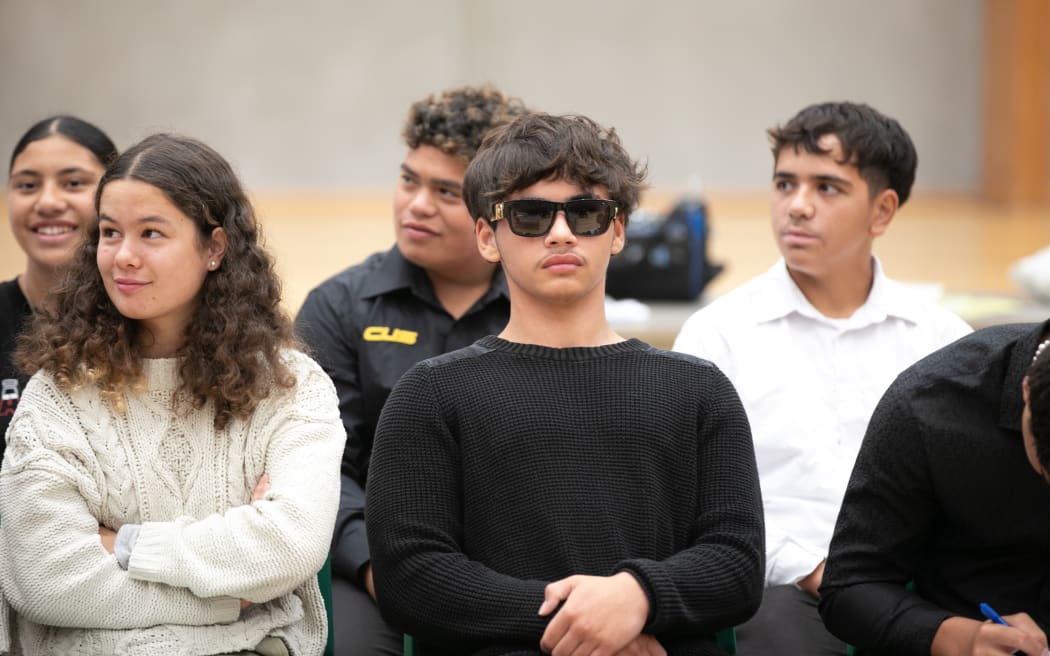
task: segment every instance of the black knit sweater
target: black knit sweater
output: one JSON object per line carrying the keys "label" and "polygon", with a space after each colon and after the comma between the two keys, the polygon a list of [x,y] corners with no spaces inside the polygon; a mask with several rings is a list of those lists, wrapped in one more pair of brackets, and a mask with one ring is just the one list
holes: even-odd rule
{"label": "black knit sweater", "polygon": [[406,373],[391,394],[380,419],[368,481],[367,525],[378,599],[385,618],[427,646],[429,653],[536,654],[548,619],[537,615],[546,583],[574,574],[610,575],[623,570],[634,574],[648,596],[651,610],[644,632],[655,635],[670,654],[716,654],[712,633],[750,618],[760,602],[764,564],[762,509],[749,425],[734,388],[715,366],[690,356],[658,350],[636,340],[601,347],[553,349],[487,337],[470,347],[420,363]]}

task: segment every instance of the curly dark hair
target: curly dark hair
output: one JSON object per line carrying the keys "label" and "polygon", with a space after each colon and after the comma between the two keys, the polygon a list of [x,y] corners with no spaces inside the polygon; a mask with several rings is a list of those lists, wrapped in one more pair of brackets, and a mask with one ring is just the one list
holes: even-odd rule
{"label": "curly dark hair", "polygon": [[603,127],[588,117],[576,115],[559,116],[532,112],[489,132],[467,170],[464,180],[464,199],[473,218],[491,221],[495,205],[515,192],[547,179],[557,179],[575,183],[584,189],[603,185],[608,191],[610,199],[616,201],[625,219],[638,206],[646,174],[646,167],[632,159],[622,145],[614,129]]}
{"label": "curly dark hair", "polygon": [[412,104],[402,134],[409,149],[428,144],[468,165],[474,156],[487,132],[491,129],[527,112],[527,108],[520,99],[506,95],[491,86],[472,87],[462,86],[431,95]]}
{"label": "curly dark hair", "polygon": [[840,142],[843,155],[842,164],[853,163],[868,184],[871,197],[888,188],[896,192],[901,206],[909,197],[915,178],[918,160],[915,147],[909,135],[895,119],[885,116],[868,105],[848,102],[827,102],[808,106],[801,110],[784,125],[771,128],[767,131],[775,162],[783,148],[803,149],[808,152],[821,155],[828,154],[828,150],[821,147],[818,141],[826,135],[834,135]]}
{"label": "curly dark hair", "polygon": [[1039,462],[1046,472],[1050,472],[1050,347],[1045,347],[1036,356],[1027,373],[1029,392],[1028,401],[1031,431],[1035,439],[1036,455]]}
{"label": "curly dark hair", "polygon": [[[222,430],[233,418],[245,418],[277,387],[292,388],[295,378],[280,358],[281,348],[296,346],[290,319],[280,308],[281,288],[270,257],[262,246],[254,210],[228,162],[200,141],[176,135],[158,134],[147,138],[120,155],[107,170],[99,183],[95,198],[96,212],[107,184],[119,180],[138,180],[161,190],[178,209],[195,223],[201,247],[220,226],[229,238],[221,268],[208,273],[199,292],[199,302],[178,355],[181,384],[179,397],[198,410],[210,400],[215,402],[215,426]],[[125,408],[124,394],[141,383],[140,323],[120,315],[108,296],[96,261],[100,229],[97,220],[49,302],[35,314],[30,330],[19,340],[16,362],[30,374],[44,368],[65,389],[94,384],[117,409]]]}

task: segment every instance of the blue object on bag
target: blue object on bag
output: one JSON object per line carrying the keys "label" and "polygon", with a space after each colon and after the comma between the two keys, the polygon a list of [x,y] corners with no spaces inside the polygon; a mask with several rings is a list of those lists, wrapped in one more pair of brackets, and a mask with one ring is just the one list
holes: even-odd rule
{"label": "blue object on bag", "polygon": [[662,300],[693,300],[699,297],[707,283],[722,271],[723,267],[707,260],[706,245],[709,233],[707,207],[698,195],[691,194],[682,198],[665,217],[641,209],[631,215],[626,232],[626,242],[623,251],[610,261],[606,290],[607,294],[616,298],[628,298]]}

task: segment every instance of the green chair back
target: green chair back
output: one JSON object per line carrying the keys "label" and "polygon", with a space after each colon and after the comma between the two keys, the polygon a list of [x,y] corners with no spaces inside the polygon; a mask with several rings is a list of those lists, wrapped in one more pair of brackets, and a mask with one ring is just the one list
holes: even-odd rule
{"label": "green chair back", "polygon": [[737,652],[737,648],[735,632],[735,628],[729,626],[729,628],[716,632],[716,644],[728,654],[734,656]]}

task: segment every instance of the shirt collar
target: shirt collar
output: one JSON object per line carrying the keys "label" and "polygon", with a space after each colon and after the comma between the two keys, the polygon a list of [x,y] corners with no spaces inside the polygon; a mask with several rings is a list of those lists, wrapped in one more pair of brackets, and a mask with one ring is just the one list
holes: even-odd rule
{"label": "shirt collar", "polygon": [[1042,334],[1050,328],[1050,320],[1043,323],[1036,325],[1034,329],[1016,342],[1010,355],[1004,378],[1000,406],[1000,426],[1016,431],[1021,432],[1022,415],[1024,404],[1022,392],[1022,382],[1029,369]]}
{"label": "shirt collar", "polygon": [[[857,328],[882,322],[888,317],[896,317],[912,323],[918,322],[921,317],[921,304],[916,293],[905,286],[887,277],[878,258],[872,254],[873,284],[866,301],[847,321],[848,327]],[[756,305],[755,309],[757,321],[772,321],[794,313],[819,321],[830,321],[810,303],[789,274],[784,259],[780,258],[766,274],[769,281],[763,302]]]}
{"label": "shirt collar", "polygon": [[419,278],[427,278],[421,268],[406,260],[395,244],[385,255],[380,265],[367,279],[361,287],[361,298],[370,298],[402,289],[414,289],[420,282]]}
{"label": "shirt collar", "polygon": [[815,317],[820,316],[816,310],[808,301],[788,273],[784,259],[780,258],[765,274],[768,283],[765,287],[763,301],[754,305],[757,320],[761,322],[779,319],[791,314],[796,313]]}
{"label": "shirt collar", "polygon": [[[429,278],[424,270],[406,259],[395,244],[386,254],[381,264],[363,284],[361,290],[361,298],[372,298],[407,288],[414,295],[429,302],[439,304]],[[510,299],[504,272],[498,265],[490,287],[478,302],[484,305],[499,297]]]}

